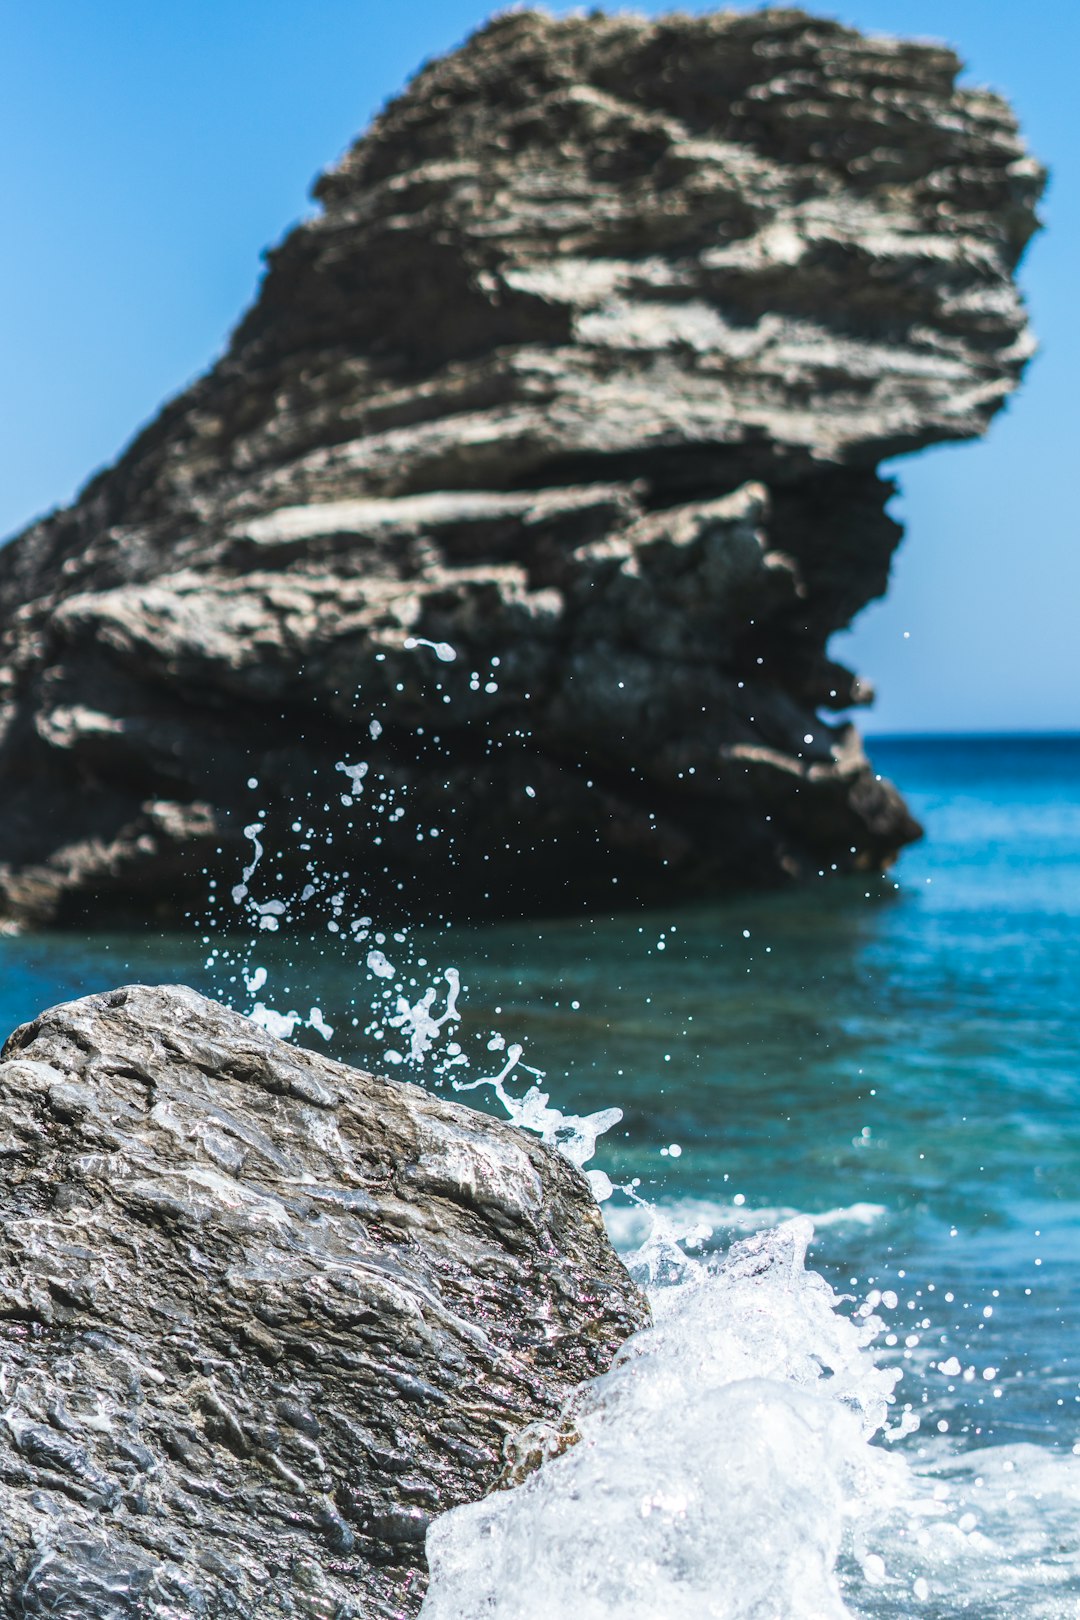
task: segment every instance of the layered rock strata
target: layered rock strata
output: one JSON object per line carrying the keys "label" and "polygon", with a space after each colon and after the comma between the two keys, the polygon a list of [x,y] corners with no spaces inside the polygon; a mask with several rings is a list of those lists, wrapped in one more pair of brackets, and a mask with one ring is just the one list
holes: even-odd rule
{"label": "layered rock strata", "polygon": [[[0,895],[9,920],[44,921],[93,905],[181,904],[207,865],[230,868],[252,807],[244,783],[257,777],[262,818],[288,828],[305,793],[337,810],[334,765],[362,761],[407,812],[377,832],[345,807],[336,836],[356,875],[437,895],[444,908],[509,911],[694,892],[818,870],[883,867],[918,830],[895,791],[872,772],[851,724],[827,719],[868,698],[866,685],[829,658],[828,639],[884,588],[898,537],[880,460],[981,432],[1017,382],[1033,346],[1012,274],[1032,230],[1043,177],[999,96],[956,86],[959,61],[947,48],[870,37],[790,9],[693,17],[504,15],[420,75],[314,189],[321,208],[271,253],[262,292],[216,367],[173,403],[75,503],[26,532],[0,553]],[[302,865],[279,837],[279,866]]]}
{"label": "layered rock strata", "polygon": [[277,1041],[247,1020],[185,989],[135,986],[55,1008],[10,1036],[0,1059],[0,1348],[4,1406],[0,1434],[0,1609],[6,1615],[145,1620],[405,1617],[419,1609],[425,1578],[423,1540],[431,1516],[492,1489],[504,1467],[504,1445],[531,1419],[553,1419],[576,1383],[606,1368],[618,1344],[647,1318],[647,1307],[610,1248],[585,1178],[557,1154],[515,1130],[408,1084],[379,1079]]}

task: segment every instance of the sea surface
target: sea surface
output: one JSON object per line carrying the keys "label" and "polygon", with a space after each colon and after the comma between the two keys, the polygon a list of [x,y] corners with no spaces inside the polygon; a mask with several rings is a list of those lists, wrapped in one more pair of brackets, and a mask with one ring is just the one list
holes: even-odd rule
{"label": "sea surface", "polygon": [[[656,1567],[638,1595],[597,1587],[567,1552],[580,1615],[663,1620],[714,1615],[773,1620],[912,1615],[1061,1620],[1080,1612],[1080,736],[879,738],[868,746],[877,768],[897,782],[928,833],[884,880],[824,876],[797,890],[613,917],[449,929],[437,936],[347,929],[350,902],[337,899],[334,930],[237,930],[226,899],[183,933],[0,938],[0,1019],[6,1032],[51,1003],[124,982],[183,980],[289,1028],[305,1043],[445,1089],[497,1076],[522,1052],[498,1085],[512,1103],[536,1085],[579,1146],[590,1135],[573,1122],[613,1107],[623,1110],[588,1162],[620,1188],[604,1205],[615,1240],[628,1252],[654,1234],[643,1269],[657,1288],[689,1253],[677,1285],[788,1332],[807,1303],[799,1372],[780,1376],[765,1349],[759,1374],[783,1389],[783,1420],[822,1439],[807,1413],[874,1405],[841,1389],[834,1352],[814,1343],[822,1328],[799,1258],[831,1285],[869,1392],[899,1375],[888,1414],[895,1438],[866,1446],[872,1472],[878,1453],[903,1460],[903,1483],[868,1484],[851,1458],[838,1465],[837,1509],[806,1556],[824,1569],[821,1591],[798,1565],[790,1593],[719,1545],[731,1525],[709,1528],[715,1575],[683,1558],[699,1597],[658,1600]],[[759,1304],[739,1294],[718,1263],[731,1242],[779,1226]],[[702,1387],[715,1325],[674,1330],[665,1353],[673,1434],[681,1355],[687,1400]],[[801,1546],[799,1511],[777,1486],[738,1541]],[[436,1582],[432,1615],[543,1615],[544,1607],[495,1607]],[[722,1465],[744,1480],[773,1444],[776,1412],[747,1421],[745,1450]],[[641,1510],[639,1467],[622,1451],[627,1492],[609,1532],[616,1542]],[[554,1519],[521,1497],[534,1519],[530,1556],[550,1565]],[[422,997],[432,1020],[454,1004],[451,968],[460,977],[458,1012],[409,1050]],[[695,1512],[666,1486],[654,1511],[673,1532]],[[683,1496],[722,1497],[688,1467]],[[714,1463],[742,1420],[725,1407]],[[481,1084],[462,1099],[503,1111],[494,1089]],[[582,1498],[563,1459],[542,1471]],[[792,1490],[800,1441],[789,1438],[772,1457],[790,1455]],[[684,1241],[656,1258],[664,1231]]]}

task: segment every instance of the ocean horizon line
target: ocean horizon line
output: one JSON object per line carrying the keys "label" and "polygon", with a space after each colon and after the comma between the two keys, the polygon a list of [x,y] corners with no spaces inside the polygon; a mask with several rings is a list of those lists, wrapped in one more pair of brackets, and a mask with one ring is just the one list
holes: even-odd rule
{"label": "ocean horizon line", "polygon": [[1004,742],[1080,742],[1080,729],[1033,729],[1012,729],[912,731],[863,732],[863,739],[868,746],[883,743]]}

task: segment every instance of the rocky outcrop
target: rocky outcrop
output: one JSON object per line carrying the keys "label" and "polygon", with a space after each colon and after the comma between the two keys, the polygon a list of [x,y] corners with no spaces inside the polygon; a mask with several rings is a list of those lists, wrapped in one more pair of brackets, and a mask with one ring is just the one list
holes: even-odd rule
{"label": "rocky outcrop", "polygon": [[431,1515],[492,1489],[504,1465],[504,1444],[532,1419],[554,1419],[572,1386],[607,1367],[615,1349],[648,1311],[611,1249],[584,1177],[554,1152],[513,1129],[405,1083],[379,1079],[277,1041],[246,1019],[185,989],[135,986],[54,1008],[10,1037],[0,1060],[0,1383],[0,1609],[6,1615],[78,1616],[80,1620],[185,1620],[409,1616],[419,1608],[424,1584],[423,1536]]}
{"label": "rocky outcrop", "polygon": [[[824,719],[868,698],[864,683],[829,659],[828,638],[883,589],[898,536],[879,460],[982,432],[1018,379],[1032,346],[1012,274],[1032,230],[1042,179],[1000,97],[956,86],[958,59],[942,47],[871,38],[794,10],[693,17],[503,15],[419,77],[315,188],[321,208],[272,252],[262,292],[218,365],[163,412],[77,502],[16,539],[0,556],[0,892],[9,919],[48,920],[87,905],[180,903],[206,867],[233,866],[254,776],[281,867],[303,867],[286,834],[305,795],[330,804],[355,877],[394,888],[418,870],[442,908],[506,910],[685,893],[811,871],[882,867],[918,831],[895,791],[872,772],[851,725]],[[365,763],[407,813],[373,829],[329,791],[337,762]]]}

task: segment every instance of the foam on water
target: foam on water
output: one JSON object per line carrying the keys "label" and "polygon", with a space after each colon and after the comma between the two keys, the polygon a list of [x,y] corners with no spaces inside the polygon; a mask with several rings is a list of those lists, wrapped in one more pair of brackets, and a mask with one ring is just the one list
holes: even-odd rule
{"label": "foam on water", "polygon": [[517,1488],[446,1514],[428,1533],[431,1587],[422,1612],[424,1620],[549,1620],[568,1614],[588,1620],[839,1620],[847,1614],[835,1566],[851,1521],[871,1504],[900,1496],[907,1484],[899,1461],[866,1443],[886,1422],[896,1374],[879,1369],[865,1351],[875,1327],[839,1315],[833,1290],[802,1263],[813,1225],[802,1218],[735,1247],[724,1261],[708,1266],[684,1260],[679,1282],[653,1291],[656,1325],[629,1340],[609,1373],[577,1393],[566,1416],[573,1443]]}
{"label": "foam on water", "polygon": [[880,1518],[876,1539],[888,1558],[887,1574],[869,1602],[857,1602],[857,1581],[848,1577],[855,1594],[854,1611],[870,1620],[907,1620],[913,1609],[905,1594],[916,1593],[919,1614],[934,1620],[963,1616],[970,1620],[1075,1620],[1080,1611],[1080,1456],[1051,1451],[1028,1443],[961,1451],[944,1441],[924,1446],[914,1473],[935,1511],[905,1516],[895,1511]]}
{"label": "foam on water", "polygon": [[421,1620],[732,1620],[954,1620],[1075,1620],[1080,1610],[1080,1456],[1054,1454],[1033,1446],[1005,1446],[963,1453],[943,1442],[903,1447],[918,1423],[896,1397],[899,1370],[879,1367],[872,1348],[882,1325],[865,1305],[852,1314],[824,1280],[804,1265],[813,1222],[800,1216],[702,1263],[673,1248],[670,1223],[662,1219],[630,1263],[648,1287],[656,1324],[627,1341],[610,1372],[574,1393],[559,1425],[527,1431],[517,1452],[547,1453],[541,1467],[517,1487],[448,1513],[433,1523],[426,1541],[432,1579]]}
{"label": "foam on water", "polygon": [[[757,1207],[731,1200],[680,1199],[663,1202],[663,1211],[680,1231],[698,1233],[702,1242],[714,1237],[729,1237],[734,1234],[752,1234],[774,1227],[803,1213],[792,1207]],[[621,1252],[636,1249],[646,1240],[654,1220],[652,1207],[641,1202],[609,1207],[605,1212],[605,1220],[613,1243]],[[859,1202],[811,1214],[815,1231],[852,1227],[866,1229],[876,1227],[889,1214],[884,1205]]]}

